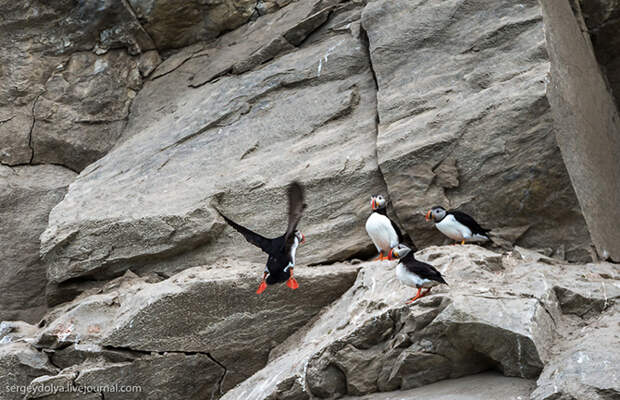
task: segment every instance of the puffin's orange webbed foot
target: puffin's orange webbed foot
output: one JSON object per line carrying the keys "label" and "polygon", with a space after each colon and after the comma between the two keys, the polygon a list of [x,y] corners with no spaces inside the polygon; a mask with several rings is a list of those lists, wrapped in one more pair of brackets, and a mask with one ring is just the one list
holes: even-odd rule
{"label": "puffin's orange webbed foot", "polygon": [[465,245],[465,240],[462,240],[461,243],[461,245]]}
{"label": "puffin's orange webbed foot", "polygon": [[411,299],[410,300],[406,302],[406,304],[410,304],[412,303],[421,297],[423,297],[423,295],[421,295],[421,288],[418,288],[418,290],[416,296]]}
{"label": "puffin's orange webbed foot", "polygon": [[266,281],[264,280],[262,280],[260,285],[256,292],[258,294],[260,294],[266,290],[267,286]]}
{"label": "puffin's orange webbed foot", "polygon": [[298,283],[295,278],[291,277],[287,280],[287,286],[293,290],[297,289],[299,287]]}

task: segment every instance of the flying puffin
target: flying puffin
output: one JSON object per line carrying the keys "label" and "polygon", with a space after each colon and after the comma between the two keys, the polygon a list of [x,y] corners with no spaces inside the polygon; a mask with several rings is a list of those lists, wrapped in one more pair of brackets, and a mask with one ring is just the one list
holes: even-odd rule
{"label": "flying puffin", "polygon": [[371,204],[372,212],[368,218],[365,227],[368,234],[379,252],[378,260],[393,260],[391,250],[405,239],[397,225],[388,217],[386,208],[387,202],[385,198],[381,195],[373,195],[371,198]]}
{"label": "flying puffin", "polygon": [[269,285],[286,281],[288,287],[294,290],[298,288],[299,286],[293,275],[293,269],[295,265],[295,256],[297,247],[301,244],[305,243],[305,236],[296,228],[299,222],[306,206],[304,202],[304,191],[302,185],[295,181],[288,186],[288,226],[284,235],[272,239],[264,237],[236,223],[220,213],[220,214],[228,224],[244,236],[248,242],[258,247],[264,252],[268,254],[268,258],[262,280],[256,293],[261,294]]}
{"label": "flying puffin", "polygon": [[470,216],[462,212],[454,210],[447,210],[440,206],[436,206],[427,212],[426,217],[426,221],[433,220],[438,230],[453,240],[465,245],[465,241],[484,241],[491,240],[488,235],[489,230],[482,227]]}
{"label": "flying puffin", "polygon": [[[408,286],[416,287],[418,290],[415,296],[408,301],[407,304],[413,303],[416,300],[429,294],[432,287],[442,284],[447,284],[443,278],[440,272],[431,265],[415,259],[414,253],[410,248],[403,244],[399,244],[392,251],[393,256],[401,261],[396,265],[396,276],[401,282]],[[427,289],[422,293],[422,288]]]}

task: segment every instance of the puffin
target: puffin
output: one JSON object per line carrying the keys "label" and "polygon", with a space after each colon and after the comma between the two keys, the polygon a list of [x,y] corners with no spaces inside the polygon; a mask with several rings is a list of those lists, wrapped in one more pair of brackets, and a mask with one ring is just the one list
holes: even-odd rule
{"label": "puffin", "polygon": [[466,241],[487,241],[491,240],[487,233],[491,231],[482,227],[469,215],[459,211],[453,210],[447,210],[440,206],[436,206],[427,212],[426,217],[426,221],[433,220],[438,230],[451,239],[461,243],[463,245]]}
{"label": "puffin", "polygon": [[379,252],[379,257],[375,260],[393,260],[391,250],[396,246],[403,241],[403,234],[395,223],[388,217],[386,208],[387,202],[385,198],[381,195],[373,195],[370,202],[372,211],[366,222],[365,229]]}
{"label": "puffin", "polygon": [[[407,286],[416,287],[418,290],[415,296],[406,303],[410,304],[418,299],[429,294],[432,288],[440,284],[447,284],[440,272],[431,265],[415,259],[414,252],[407,246],[403,244],[398,244],[392,251],[393,256],[400,260],[396,267],[396,275],[399,280]],[[422,288],[427,289],[422,293]]]}
{"label": "puffin", "polygon": [[305,243],[305,236],[296,228],[302,216],[306,205],[304,202],[304,188],[299,182],[295,181],[288,186],[288,226],[285,233],[281,236],[274,238],[266,238],[234,222],[218,211],[227,224],[243,235],[248,242],[258,247],[268,255],[266,266],[262,280],[256,293],[259,294],[263,293],[269,285],[285,282],[289,288],[294,290],[299,287],[298,283],[294,277],[293,272],[295,264],[295,257],[298,246]]}

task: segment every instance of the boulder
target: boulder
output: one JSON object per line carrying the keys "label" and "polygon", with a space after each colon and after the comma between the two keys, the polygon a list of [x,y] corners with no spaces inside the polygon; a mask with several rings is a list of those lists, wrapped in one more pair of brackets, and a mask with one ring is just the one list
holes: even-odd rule
{"label": "boulder", "polygon": [[563,312],[568,303],[556,296],[558,290],[573,290],[581,295],[585,302],[593,302],[604,293],[608,311],[620,297],[620,289],[614,284],[616,273],[612,264],[593,264],[586,266],[565,265],[523,249],[502,256],[474,245],[430,247],[418,253],[418,258],[434,265],[441,271],[449,285],[433,289],[432,294],[409,306],[404,302],[415,294],[415,289],[403,286],[394,276],[395,263],[379,262],[363,264],[355,285],[314,320],[272,351],[267,366],[226,394],[223,399],[282,399],[337,398],[344,396],[363,396],[378,392],[405,391],[392,394],[395,398],[404,398],[407,390],[488,370],[498,371],[507,376],[535,380],[561,348],[563,336],[584,324],[583,319]]}
{"label": "boulder", "polygon": [[576,336],[562,345],[563,350],[546,365],[537,382],[537,388],[531,395],[532,400],[572,399],[587,400],[603,400],[620,398],[620,383],[618,379],[618,370],[620,363],[620,337],[618,331],[620,324],[620,309],[617,303],[600,318],[592,324],[579,331],[574,332]]}
{"label": "boulder", "polygon": [[[335,300],[351,286],[357,273],[357,266],[339,264],[326,267],[296,268],[295,273],[301,289],[294,292],[284,285],[271,286],[262,296],[254,294],[264,267],[245,263],[224,263],[217,266],[191,268],[160,282],[151,283],[145,278],[128,276],[116,279],[96,293],[84,293],[73,301],[56,308],[45,317],[46,324],[37,335],[36,346],[53,352],[52,359],[59,367],[69,368],[73,365],[104,363],[103,370],[92,371],[93,379],[103,381],[108,372],[125,376],[123,368],[137,368],[136,363],[146,362],[142,356],[151,353],[182,353],[183,357],[194,354],[204,355],[225,370],[226,379],[219,373],[216,378],[209,380],[211,389],[222,378],[221,389],[226,391],[264,366],[270,350],[306,323],[325,306]],[[141,372],[126,378],[127,384],[143,381]],[[201,356],[195,361],[183,358],[183,362],[203,362]],[[171,363],[177,368],[185,368],[177,362]],[[81,371],[80,378],[86,379],[86,371]],[[175,382],[172,373],[170,382]]]}
{"label": "boulder", "polygon": [[554,135],[555,126],[545,85],[550,68],[547,50],[550,45],[544,38],[542,9],[538,1],[478,3],[449,0],[437,2],[402,1],[370,1],[363,11],[362,24],[368,36],[371,60],[378,84],[377,105],[379,122],[377,144],[378,163],[397,216],[419,247],[441,243],[446,239],[424,220],[424,213],[434,205],[460,209],[473,215],[481,225],[491,229],[529,227],[517,241],[520,246],[560,249],[572,261],[588,261],[589,235]]}
{"label": "boulder", "polygon": [[47,356],[30,345],[26,343],[2,343],[0,347],[0,392],[2,399],[11,400],[22,400],[26,396],[29,383],[34,379],[40,376],[57,374],[58,369],[49,363]]}
{"label": "boulder", "polygon": [[567,168],[569,172],[594,244],[601,258],[620,261],[620,232],[614,222],[620,217],[620,212],[617,206],[620,202],[620,166],[617,155],[620,151],[620,116],[613,98],[609,91],[593,52],[589,39],[582,29],[581,15],[575,14],[568,0],[544,3],[545,27],[551,64],[550,83],[548,87],[548,94],[558,129],[556,133]]}
{"label": "boulder", "polygon": [[49,212],[64,196],[68,186],[77,174],[60,166],[48,165],[39,166],[0,167],[0,219],[2,226],[0,233],[0,292],[0,320],[22,320],[36,323],[46,310],[45,289],[47,284],[46,267],[39,258],[40,236],[47,225]]}
{"label": "boulder", "polygon": [[[224,223],[213,208],[262,235],[274,237],[282,234],[286,225],[286,188],[293,179],[299,179],[306,187],[308,208],[299,226],[309,241],[298,250],[298,262],[309,264],[339,260],[374,251],[362,224],[369,213],[368,195],[386,190],[375,158],[375,88],[364,43],[355,30],[334,28],[298,49],[241,75],[224,76],[194,89],[183,89],[188,75],[179,68],[148,83],[133,103],[131,117],[143,121],[128,127],[131,131],[115,149],[83,171],[61,204],[51,213],[49,228],[43,236],[42,252],[49,264],[49,278],[56,283],[77,277],[106,278],[117,276],[130,267],[136,273],[154,271],[168,276],[185,268],[211,263],[219,257],[233,253],[236,257],[264,263],[265,256]],[[262,18],[282,17],[294,4]],[[341,15],[334,11],[333,17],[353,14],[354,10],[343,9]],[[338,22],[342,25],[356,24],[345,19]],[[168,106],[156,111],[165,102]]]}

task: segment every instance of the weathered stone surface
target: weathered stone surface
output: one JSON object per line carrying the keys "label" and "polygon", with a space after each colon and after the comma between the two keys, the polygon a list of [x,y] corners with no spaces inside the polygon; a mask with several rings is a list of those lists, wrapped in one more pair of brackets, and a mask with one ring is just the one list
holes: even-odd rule
{"label": "weathered stone surface", "polygon": [[57,308],[45,318],[48,324],[39,335],[37,346],[57,350],[52,359],[64,367],[84,361],[97,359],[115,363],[136,357],[135,351],[206,353],[226,367],[226,379],[221,387],[226,390],[255,372],[265,365],[269,351],[306,323],[325,306],[335,300],[350,287],[355,279],[357,267],[345,265],[296,269],[295,274],[302,289],[293,292],[284,285],[269,288],[264,295],[256,296],[255,292],[263,266],[239,263],[221,265],[215,268],[201,267],[189,269],[159,283],[148,283],[143,278],[123,279],[94,295],[84,294],[73,302]]}
{"label": "weathered stone surface", "polygon": [[137,17],[156,45],[158,49],[177,48],[189,45],[201,40],[212,39],[218,36],[221,32],[231,30],[247,22],[254,13],[257,2],[253,0],[202,1],[196,0],[189,1],[181,0],[127,0]]}
{"label": "weathered stone surface", "polygon": [[416,389],[369,395],[360,397],[346,397],[342,399],[351,400],[417,400],[422,398],[426,400],[499,400],[524,400],[529,398],[530,393],[535,385],[534,381],[516,378],[505,377],[497,374],[489,373],[483,373],[476,375],[443,381]]}
{"label": "weathered stone surface", "polygon": [[49,212],[63,197],[76,174],[61,166],[25,166],[12,168],[0,165],[0,219],[2,227],[0,231],[0,291],[0,319],[19,319],[30,322],[36,322],[45,312],[46,267],[39,259],[40,236],[47,225]]}
{"label": "weathered stone surface", "polygon": [[32,133],[32,144],[34,151],[33,163],[58,163],[79,171],[105,154],[119,138],[129,112],[129,107],[136,93],[141,87],[141,76],[137,62],[123,50],[113,50],[101,56],[88,52],[74,53],[66,64],[61,66],[60,71],[52,74],[45,86],[45,92],[37,99],[34,110],[35,121]]}
{"label": "weathered stone surface", "polygon": [[516,244],[534,247],[564,248],[568,260],[588,260],[588,233],[556,142],[545,82],[549,68],[541,8],[538,1],[465,2],[459,0],[431,1],[371,1],[364,10],[362,24],[368,35],[373,68],[377,76],[379,130],[377,142],[378,161],[397,215],[418,246],[440,243],[445,239],[423,217],[425,210],[437,204],[470,212],[485,227],[493,228],[530,226]]}
{"label": "weathered stone surface", "polygon": [[606,314],[591,325],[587,326],[577,333],[576,338],[563,344],[563,350],[546,365],[537,383],[538,387],[532,394],[532,400],[550,400],[554,399],[583,400],[604,400],[620,398],[620,334],[618,328],[620,324],[620,309],[616,303]]}
{"label": "weathered stone surface", "polygon": [[586,34],[582,30],[568,0],[553,2],[542,2],[545,15],[545,29],[551,61],[551,81],[548,89],[555,120],[558,127],[556,133],[560,147],[583,211],[593,242],[602,258],[620,261],[620,232],[615,221],[620,218],[620,211],[617,206],[620,202],[620,164],[617,157],[620,152],[620,116],[605,83]]}
{"label": "weathered stone surface", "polygon": [[429,247],[419,253],[419,258],[436,265],[451,286],[433,289],[433,294],[409,306],[404,303],[415,291],[400,284],[394,277],[394,263],[365,263],[354,286],[315,320],[272,351],[267,366],[226,394],[224,399],[276,399],[333,398],[345,395],[358,396],[381,391],[405,390],[444,380],[494,369],[508,376],[536,379],[548,361],[554,358],[562,342],[557,343],[556,338],[575,329],[584,320],[562,312],[565,305],[556,296],[558,289],[573,290],[591,303],[604,293],[608,302],[603,311],[611,309],[620,297],[620,288],[615,284],[617,272],[613,265],[605,263],[585,266],[565,265],[523,249],[502,256],[476,246]]}
{"label": "weathered stone surface", "polygon": [[56,374],[59,370],[49,363],[46,355],[38,351],[30,345],[25,343],[11,343],[7,344],[0,344],[0,394],[3,400],[22,400],[26,394],[26,389],[31,381],[38,376]]}
{"label": "weathered stone surface", "polygon": [[[0,122],[0,162],[11,165],[46,162],[64,164],[74,169],[80,169],[100,156],[113,145],[122,127],[119,121],[126,117],[127,113],[110,121],[105,110],[94,111],[96,104],[112,110],[127,108],[131,90],[138,89],[127,82],[132,79],[124,75],[135,68],[135,62],[126,52],[134,56],[155,47],[125,1],[76,2],[63,0],[52,3],[37,1],[22,4],[9,1],[0,2],[3,17],[0,24],[3,34],[0,38]],[[89,52],[91,60],[85,62],[83,53],[92,51],[99,55],[118,47],[123,50],[112,50],[116,55],[98,57]],[[109,68],[110,75],[103,71],[107,62],[115,65]]]}
{"label": "weathered stone surface", "polygon": [[130,363],[105,364],[100,366],[87,367],[80,370],[80,374],[75,381],[75,385],[90,387],[118,385],[128,387],[137,387],[141,388],[130,392],[104,392],[105,399],[116,400],[136,399],[137,400],[148,399],[193,400],[216,398],[219,393],[218,383],[225,372],[223,368],[212,360],[207,354],[186,355],[182,353],[145,356]]}
{"label": "weathered stone surface", "polygon": [[590,35],[591,40],[596,57],[604,72],[617,104],[620,104],[620,2],[617,0],[580,0],[581,10]]}
{"label": "weathered stone surface", "polygon": [[225,225],[212,207],[217,207],[231,218],[266,236],[280,236],[286,224],[285,187],[295,178],[306,186],[308,207],[299,226],[309,241],[298,250],[298,259],[301,264],[343,259],[372,248],[362,223],[368,214],[368,195],[386,190],[375,159],[375,88],[363,40],[347,30],[324,35],[321,39],[240,76],[226,76],[195,89],[177,90],[180,84],[187,81],[187,74],[178,69],[147,84],[135,101],[130,115],[143,121],[127,128],[135,131],[105,157],[88,167],[71,187],[65,201],[50,214],[50,225],[43,237],[42,251],[49,263],[49,278],[57,282],[80,276],[113,277],[129,267],[136,272],[155,271],[169,275],[184,268],[206,264],[231,251],[238,257],[264,263],[264,255]]}

